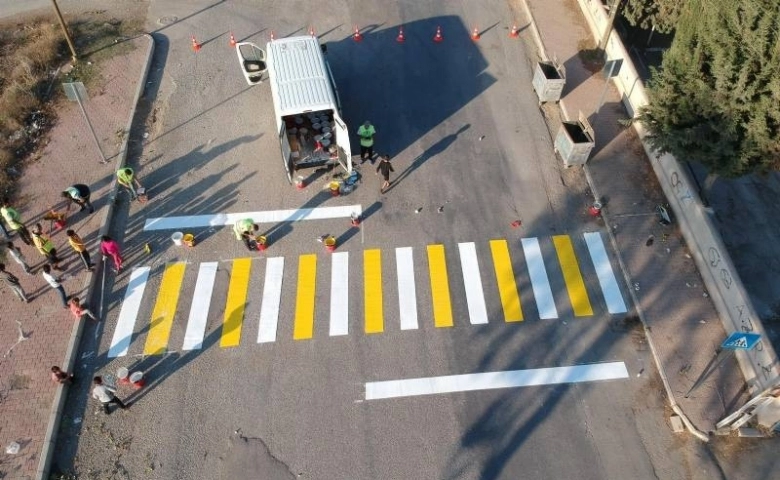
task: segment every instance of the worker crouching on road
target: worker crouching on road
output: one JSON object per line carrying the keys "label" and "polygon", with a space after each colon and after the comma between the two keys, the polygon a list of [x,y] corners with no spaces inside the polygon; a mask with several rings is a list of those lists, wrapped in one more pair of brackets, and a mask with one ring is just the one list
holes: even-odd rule
{"label": "worker crouching on road", "polygon": [[253,222],[253,219],[246,219],[238,220],[234,225],[234,232],[237,239],[243,241],[248,250],[252,251],[257,250],[257,239],[259,228],[259,226]]}

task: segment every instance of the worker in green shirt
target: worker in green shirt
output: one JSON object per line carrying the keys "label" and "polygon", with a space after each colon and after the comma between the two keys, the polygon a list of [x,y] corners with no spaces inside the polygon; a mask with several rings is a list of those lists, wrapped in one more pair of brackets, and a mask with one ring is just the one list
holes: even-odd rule
{"label": "worker in green shirt", "polygon": [[[246,247],[250,250],[256,250],[256,237],[259,227],[251,218],[237,220],[234,225],[234,231],[236,238],[243,241]],[[255,247],[253,249],[253,243]]]}
{"label": "worker in green shirt", "polygon": [[3,198],[0,208],[0,213],[8,225],[11,231],[17,232],[24,243],[28,245],[32,245],[33,241],[29,231],[23,223],[17,210],[10,206],[10,202],[8,198]]}
{"label": "worker in green shirt", "polygon": [[376,135],[376,131],[373,125],[367,120],[359,128],[357,133],[360,138],[361,156],[361,163],[367,160],[373,161],[373,154],[374,136]]}
{"label": "worker in green shirt", "polygon": [[137,193],[136,188],[142,188],[142,186],[139,182],[135,176],[132,168],[126,167],[117,171],[117,182],[122,186],[128,189],[131,194],[133,200],[136,200],[138,197]]}

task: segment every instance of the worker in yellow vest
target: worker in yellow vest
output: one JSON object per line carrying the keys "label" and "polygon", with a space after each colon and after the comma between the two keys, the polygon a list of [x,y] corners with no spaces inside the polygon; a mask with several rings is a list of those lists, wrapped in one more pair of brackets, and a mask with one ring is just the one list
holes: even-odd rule
{"label": "worker in yellow vest", "polygon": [[21,220],[20,213],[10,206],[10,202],[8,198],[3,198],[0,208],[0,213],[8,225],[11,230],[17,232],[24,243],[32,246],[33,242],[29,231]]}
{"label": "worker in yellow vest", "polygon": [[237,220],[234,225],[234,231],[236,238],[243,241],[246,247],[250,250],[256,250],[256,239],[259,226],[250,218]]}
{"label": "worker in yellow vest", "polygon": [[60,261],[57,255],[56,249],[50,238],[43,233],[43,229],[40,223],[37,223],[32,231],[33,243],[38,250],[46,259],[48,264],[55,270],[64,270],[59,265]]}
{"label": "worker in yellow vest", "polygon": [[142,188],[142,186],[136,177],[132,168],[126,167],[117,171],[117,182],[122,186],[126,188],[131,194],[133,200],[137,200],[138,196],[136,188]]}
{"label": "worker in yellow vest", "polygon": [[373,163],[373,152],[374,138],[376,134],[376,131],[373,125],[367,120],[359,128],[357,133],[360,138],[361,156],[361,164],[367,160],[369,160]]}

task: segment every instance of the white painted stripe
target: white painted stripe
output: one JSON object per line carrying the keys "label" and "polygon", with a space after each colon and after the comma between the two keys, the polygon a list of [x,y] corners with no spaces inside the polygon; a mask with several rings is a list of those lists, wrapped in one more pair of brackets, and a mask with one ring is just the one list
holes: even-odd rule
{"label": "white painted stripe", "polygon": [[108,352],[108,357],[111,358],[127,355],[131,341],[136,319],[139,311],[143,295],[150,271],[150,267],[141,267],[133,269],[131,273],[124,299],[119,314],[115,331]]}
{"label": "white painted stripe", "polygon": [[212,294],[219,262],[205,262],[200,264],[199,269],[183,343],[182,350],[202,349]]}
{"label": "white painted stripe", "polygon": [[265,343],[274,342],[276,338],[279,311],[281,296],[284,267],[284,257],[272,257],[267,259],[266,266],[265,277],[257,341],[259,343]]}
{"label": "white painted stripe", "polygon": [[284,210],[246,212],[237,213],[202,215],[161,217],[147,219],[144,226],[144,231],[206,227],[213,227],[232,226],[237,221],[242,219],[251,218],[257,223],[292,222],[306,220],[314,220],[340,218],[349,218],[354,214],[359,215],[363,212],[361,205],[353,205],[349,206],[325,207]]}
{"label": "white painted stripe", "polygon": [[348,279],[348,252],[338,252],[331,254],[332,262],[331,288],[330,311],[330,323],[329,332],[330,336],[348,335],[348,300],[349,296]]}
{"label": "white painted stripe", "polygon": [[541,319],[553,319],[558,318],[558,314],[546,270],[539,243],[537,237],[522,238],[522,243],[536,304]]}
{"label": "white painted stripe", "polygon": [[508,371],[396,380],[365,383],[365,400],[371,400],[470,391],[559,384],[588,382],[629,378],[624,362],[611,362],[609,363]]}
{"label": "white painted stripe", "polygon": [[400,330],[409,330],[418,329],[417,307],[413,257],[413,251],[412,247],[396,248],[396,258],[399,304]]}
{"label": "white painted stripe", "polygon": [[488,324],[488,319],[481,278],[478,262],[475,244],[472,242],[458,244],[466,296],[469,312],[470,324]]}
{"label": "white painted stripe", "polygon": [[613,314],[626,312],[627,308],[623,298],[608,256],[600,234],[597,232],[583,233],[592,260],[593,262],[609,313]]}

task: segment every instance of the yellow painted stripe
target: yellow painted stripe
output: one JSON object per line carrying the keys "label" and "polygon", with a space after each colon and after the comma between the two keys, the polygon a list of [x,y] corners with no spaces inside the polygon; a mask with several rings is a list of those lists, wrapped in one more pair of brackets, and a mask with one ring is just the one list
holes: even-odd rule
{"label": "yellow painted stripe", "polygon": [[364,302],[365,324],[365,333],[382,333],[384,325],[383,318],[383,302],[382,283],[381,260],[381,251],[378,249],[364,250]]}
{"label": "yellow painted stripe", "polygon": [[519,295],[507,242],[506,240],[491,240],[490,245],[496,279],[500,297],[503,309],[505,322],[516,322],[524,320]]}
{"label": "yellow painted stripe", "polygon": [[593,316],[593,310],[589,300],[583,279],[575,255],[571,240],[568,235],[553,236],[553,240],[573,310],[575,316]]}
{"label": "yellow painted stripe", "polygon": [[313,337],[315,299],[316,271],[317,256],[314,254],[308,254],[299,256],[296,307],[293,336],[294,340],[309,339]]}
{"label": "yellow painted stripe", "polygon": [[176,311],[180,290],[184,275],[186,264],[183,262],[169,263],[165,269],[152,314],[150,327],[144,350],[144,355],[153,355],[164,354],[166,351],[173,322]]}
{"label": "yellow painted stripe", "polygon": [[434,320],[435,327],[453,327],[453,320],[447,271],[446,266],[445,253],[443,245],[428,245],[427,248],[432,297]]}
{"label": "yellow painted stripe", "polygon": [[229,285],[225,310],[225,314],[220,342],[220,347],[231,347],[238,346],[240,341],[241,331],[246,304],[251,265],[251,258],[239,258],[233,260],[232,269]]}

